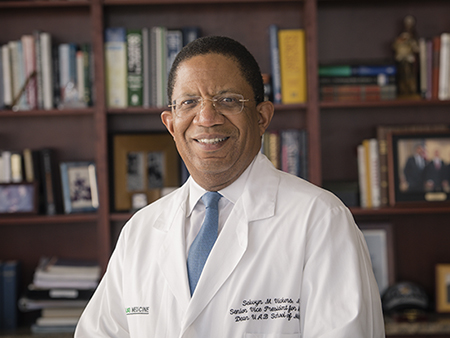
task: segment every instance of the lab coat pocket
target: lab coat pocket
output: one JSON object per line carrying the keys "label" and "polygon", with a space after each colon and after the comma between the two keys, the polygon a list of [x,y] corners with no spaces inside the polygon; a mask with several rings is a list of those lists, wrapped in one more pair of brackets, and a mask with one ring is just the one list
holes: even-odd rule
{"label": "lab coat pocket", "polygon": [[245,333],[244,338],[300,338],[303,336],[299,333],[289,334],[271,333],[267,334],[261,333]]}

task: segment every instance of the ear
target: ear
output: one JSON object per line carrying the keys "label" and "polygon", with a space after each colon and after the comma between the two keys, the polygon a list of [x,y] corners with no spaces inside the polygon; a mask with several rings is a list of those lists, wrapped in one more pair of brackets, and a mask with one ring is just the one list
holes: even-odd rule
{"label": "ear", "polygon": [[161,118],[162,122],[165,126],[171,135],[174,137],[174,120],[173,115],[171,111],[163,111],[161,114]]}
{"label": "ear", "polygon": [[274,107],[272,102],[268,101],[264,101],[259,104],[256,108],[258,113],[259,121],[258,120],[260,131],[260,136],[262,136],[268,127],[272,119],[274,112]]}

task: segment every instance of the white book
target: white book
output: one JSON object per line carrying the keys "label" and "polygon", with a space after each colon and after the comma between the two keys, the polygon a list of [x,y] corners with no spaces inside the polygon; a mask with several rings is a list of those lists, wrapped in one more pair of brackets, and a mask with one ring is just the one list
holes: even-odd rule
{"label": "white book", "polygon": [[1,47],[2,56],[3,84],[3,92],[4,98],[3,96],[5,106],[11,106],[13,99],[12,82],[11,65],[9,48],[7,44],[6,44]]}
{"label": "white book", "polygon": [[367,199],[366,176],[365,153],[365,149],[364,145],[360,144],[357,148],[357,153],[358,175],[359,190],[360,196],[360,206],[364,208],[367,207]]}
{"label": "white book", "polygon": [[41,59],[42,65],[41,69],[42,75],[42,84],[43,104],[43,108],[47,110],[53,109],[54,105],[53,94],[54,89],[53,86],[52,46],[51,34],[44,32],[40,34],[41,54]]}
{"label": "white book", "polygon": [[1,156],[2,154],[2,175],[0,178],[0,183],[11,183],[11,152],[6,150],[1,152]]}
{"label": "white book", "polygon": [[122,108],[127,107],[128,103],[127,82],[127,60],[126,37],[126,29],[122,27],[112,27],[105,30],[105,66],[106,84],[107,104],[109,107]]}
{"label": "white book", "polygon": [[380,169],[379,154],[378,143],[377,139],[374,138],[369,140],[369,147],[370,151],[369,156],[370,166],[371,164],[370,171],[370,181],[371,187],[370,189],[371,193],[372,207],[380,207],[381,203],[381,197],[380,174]]}
{"label": "white book", "polygon": [[450,33],[441,33],[441,43],[439,71],[439,87],[438,98],[441,100],[446,100],[450,98],[450,88],[449,84],[450,80]]}

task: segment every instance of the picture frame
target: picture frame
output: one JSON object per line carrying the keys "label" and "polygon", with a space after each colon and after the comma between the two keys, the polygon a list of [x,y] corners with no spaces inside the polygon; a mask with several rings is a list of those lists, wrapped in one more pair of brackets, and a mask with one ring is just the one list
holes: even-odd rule
{"label": "picture frame", "polygon": [[89,212],[93,212],[97,210],[99,206],[99,201],[95,163],[91,161],[75,161],[73,162],[64,162],[60,163],[62,189],[64,212],[67,214]]}
{"label": "picture frame", "polygon": [[11,214],[38,214],[38,191],[36,183],[22,182],[24,183],[14,183],[0,184],[0,215]]}
{"label": "picture frame", "polygon": [[393,231],[391,223],[370,223],[365,224],[363,223],[358,225],[364,236],[369,252],[372,264],[373,271],[379,288],[380,296],[388,289],[388,287],[396,283],[395,272],[394,247]]}
{"label": "picture frame", "polygon": [[122,133],[112,135],[113,163],[114,207],[115,211],[132,211],[143,206],[142,204],[134,205],[132,200],[145,200],[143,193],[146,197],[146,203],[150,203],[161,197],[164,188],[171,187],[178,187],[180,182],[180,162],[178,153],[172,136],[168,132],[154,133],[140,133]]}
{"label": "picture frame", "polygon": [[450,264],[437,264],[436,267],[436,312],[443,313],[450,312]]}
{"label": "picture frame", "polygon": [[450,132],[392,132],[388,134],[388,174],[389,198],[391,206],[410,203],[448,203],[450,199]]}

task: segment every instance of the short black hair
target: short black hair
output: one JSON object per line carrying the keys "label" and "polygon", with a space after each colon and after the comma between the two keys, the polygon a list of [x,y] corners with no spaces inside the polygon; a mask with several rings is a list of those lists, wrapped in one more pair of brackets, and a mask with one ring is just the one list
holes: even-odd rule
{"label": "short black hair", "polygon": [[242,75],[252,88],[254,93],[254,98],[257,105],[264,100],[264,86],[262,76],[259,65],[251,53],[240,43],[230,38],[221,36],[208,36],[206,37],[198,38],[187,45],[179,52],[174,61],[171,68],[168,79],[167,95],[170,103],[172,100],[172,95],[176,79],[178,68],[182,62],[190,59],[196,56],[210,54],[218,54],[233,58],[237,63]]}

